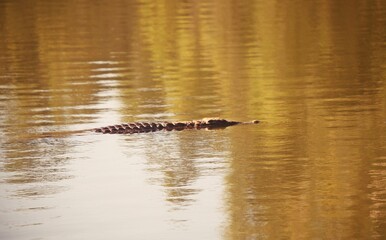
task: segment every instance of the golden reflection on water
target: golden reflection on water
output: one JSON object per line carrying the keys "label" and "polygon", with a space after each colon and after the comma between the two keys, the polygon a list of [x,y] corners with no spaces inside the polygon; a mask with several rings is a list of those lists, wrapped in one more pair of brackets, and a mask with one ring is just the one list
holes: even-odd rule
{"label": "golden reflection on water", "polygon": [[[79,139],[69,135],[59,138],[38,138],[42,132],[84,129],[93,126],[140,120],[182,120],[218,116],[239,120],[261,119],[262,123],[256,127],[242,126],[215,132],[183,132],[128,138],[127,156],[141,153],[150,183],[161,187],[165,193],[164,200],[172,205],[175,211],[195,206],[198,202],[215,201],[199,198],[211,181],[201,185],[195,184],[207,176],[223,178],[224,198],[215,199],[227,210],[220,214],[222,230],[214,236],[230,239],[312,239],[383,239],[386,235],[385,175],[386,157],[385,123],[386,115],[385,59],[386,19],[385,4],[381,1],[352,1],[349,5],[332,1],[255,1],[251,2],[217,1],[100,1],[96,3],[84,0],[77,3],[65,2],[61,3],[33,1],[22,2],[4,1],[0,4],[0,121],[2,185],[19,198],[53,195],[76,187],[61,183],[76,176],[68,167],[77,159],[90,158],[88,149],[101,140],[95,136]],[[115,156],[117,150],[95,149],[96,155]],[[218,212],[208,212],[204,219],[218,219]],[[109,179],[105,181],[121,186],[122,182]],[[184,221],[192,220],[194,216],[185,216]],[[138,193],[138,199],[146,200]]]}

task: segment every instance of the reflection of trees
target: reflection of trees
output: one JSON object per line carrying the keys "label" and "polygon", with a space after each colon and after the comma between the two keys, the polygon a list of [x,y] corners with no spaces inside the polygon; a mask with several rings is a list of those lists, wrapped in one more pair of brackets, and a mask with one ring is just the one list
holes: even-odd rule
{"label": "reflection of trees", "polygon": [[383,200],[385,176],[382,171],[384,163],[381,159],[385,150],[382,145],[374,146],[374,141],[381,143],[385,140],[380,133],[375,130],[369,131],[356,126],[336,128],[322,127],[317,125],[324,121],[320,121],[315,124],[304,122],[304,132],[300,133],[302,137],[292,138],[300,135],[294,131],[299,130],[295,122],[288,124],[276,126],[266,124],[264,128],[250,134],[233,131],[231,139],[239,139],[232,143],[233,160],[232,165],[233,173],[228,177],[230,198],[229,197],[231,220],[228,236],[233,239],[242,239],[251,237],[275,239],[285,236],[293,236],[297,239],[308,239],[314,236],[325,236],[329,238],[337,236],[344,238],[360,238],[371,235],[383,235],[384,217]]}
{"label": "reflection of trees", "polygon": [[[245,64],[250,68],[245,69],[250,78],[259,78],[265,73],[271,74],[269,78],[256,83],[252,88],[250,98],[263,105],[250,110],[271,121],[253,135],[234,131],[232,144],[233,162],[232,167],[234,171],[229,180],[231,222],[228,237],[234,239],[277,239],[284,236],[296,239],[307,239],[317,236],[351,238],[359,238],[384,235],[382,227],[385,221],[380,197],[385,175],[380,173],[379,165],[385,150],[382,146],[372,146],[373,141],[381,143],[386,141],[378,129],[386,113],[379,108],[379,103],[385,100],[382,91],[384,84],[376,79],[382,78],[383,51],[373,52],[380,47],[379,36],[386,35],[378,16],[370,16],[368,6],[347,9],[340,5],[323,2],[320,11],[312,11],[313,6],[302,4],[295,8],[284,7],[281,3],[271,7],[256,5],[265,9],[261,16],[268,23],[256,22],[259,16],[253,16],[246,11],[233,20],[236,26],[249,17],[260,34],[256,44],[262,49],[255,49],[271,66],[261,65],[255,57]],[[316,13],[312,21],[299,20],[299,9],[306,14],[311,12]],[[369,191],[369,185],[373,197],[371,204],[366,195]],[[369,43],[367,33],[380,30],[381,34],[371,34]],[[343,10],[346,18],[340,17]],[[363,15],[361,19],[356,18],[358,14]],[[313,49],[316,44],[323,47]],[[286,21],[273,21],[282,18]],[[274,125],[275,120],[282,123]]]}
{"label": "reflection of trees", "polygon": [[[222,163],[217,161],[219,157],[225,157],[227,153],[227,146],[224,134],[221,130],[217,131],[209,131],[198,134],[193,131],[185,130],[188,132],[174,132],[169,134],[165,133],[154,134],[148,137],[152,144],[146,151],[146,155],[148,160],[149,170],[156,174],[151,180],[155,184],[161,184],[165,188],[166,196],[166,200],[174,204],[174,207],[189,205],[194,199],[194,194],[198,193],[200,189],[194,186],[197,179],[208,172],[213,173]],[[215,165],[215,169],[208,168],[213,164]],[[217,151],[220,154],[212,154]],[[224,139],[220,141],[217,139]]]}
{"label": "reflection of trees", "polygon": [[178,205],[185,205],[192,201],[191,195],[198,191],[192,188],[192,185],[199,175],[199,173],[194,158],[186,156],[193,149],[189,149],[186,153],[183,145],[178,139],[174,139],[174,134],[172,135],[158,134],[153,141],[152,146],[146,153],[151,171],[160,172],[163,174],[158,178],[151,180],[159,184],[161,182],[163,187],[165,188],[167,201],[171,202]]}

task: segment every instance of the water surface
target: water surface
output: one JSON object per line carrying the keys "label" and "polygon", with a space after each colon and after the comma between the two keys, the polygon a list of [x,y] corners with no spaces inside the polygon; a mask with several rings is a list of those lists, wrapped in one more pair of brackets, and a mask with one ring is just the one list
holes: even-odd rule
{"label": "water surface", "polygon": [[[5,239],[352,239],[385,239],[386,234],[386,6],[381,0],[354,1],[349,5],[333,1],[250,1],[246,2],[218,1],[83,1],[58,3],[47,1],[6,1],[0,2],[0,238]],[[73,131],[132,121],[192,120],[205,117],[220,117],[243,121],[260,119],[260,125],[237,126],[215,131],[193,130],[124,135],[106,135],[89,132],[68,134]]]}

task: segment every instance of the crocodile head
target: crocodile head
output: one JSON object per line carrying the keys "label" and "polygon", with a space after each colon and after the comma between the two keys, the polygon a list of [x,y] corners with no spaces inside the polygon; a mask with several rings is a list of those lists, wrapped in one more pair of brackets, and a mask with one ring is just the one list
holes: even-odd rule
{"label": "crocodile head", "polygon": [[240,122],[234,121],[230,121],[225,119],[215,118],[205,118],[201,120],[204,124],[206,124],[212,127],[225,127],[234,125],[242,123]]}

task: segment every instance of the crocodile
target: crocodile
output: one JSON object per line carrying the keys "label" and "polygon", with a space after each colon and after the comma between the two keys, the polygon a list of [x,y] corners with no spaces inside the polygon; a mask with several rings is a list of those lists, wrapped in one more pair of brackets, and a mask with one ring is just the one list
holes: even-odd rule
{"label": "crocodile", "polygon": [[126,123],[97,128],[91,129],[95,132],[106,134],[127,134],[160,131],[164,130],[169,131],[175,130],[178,131],[186,129],[206,129],[227,128],[225,127],[241,124],[256,124],[260,121],[255,120],[248,122],[240,122],[217,118],[205,118],[200,120],[187,121],[169,122],[138,122]]}

